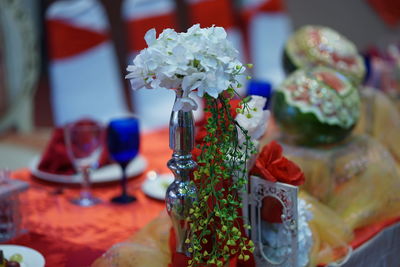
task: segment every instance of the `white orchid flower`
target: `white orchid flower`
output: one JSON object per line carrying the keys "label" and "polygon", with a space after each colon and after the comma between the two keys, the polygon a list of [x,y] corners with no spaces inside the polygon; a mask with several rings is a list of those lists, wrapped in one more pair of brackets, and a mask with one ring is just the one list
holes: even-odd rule
{"label": "white orchid flower", "polygon": [[177,111],[181,110],[185,112],[191,111],[193,110],[197,110],[198,106],[195,100],[189,97],[184,97],[182,98],[178,98],[173,107],[173,111]]}
{"label": "white orchid flower", "polygon": [[128,74],[125,78],[129,79],[133,90],[137,90],[143,88],[154,88],[179,89],[183,90],[186,97],[177,105],[183,109],[197,108],[197,104],[186,95],[197,89],[197,95],[201,97],[207,94],[215,98],[222,92],[230,87],[235,85],[236,80],[236,76],[241,74],[245,68],[238,60],[238,52],[226,38],[227,35],[224,29],[220,27],[200,28],[199,23],[191,27],[186,33],[177,33],[172,29],[165,29],[158,37],[155,29],[149,30],[145,35],[145,40],[148,48],[144,49],[137,55],[133,61],[133,65],[128,66]]}
{"label": "white orchid flower", "polygon": [[[244,114],[240,113],[236,116],[235,120],[237,121],[240,126],[247,130],[249,135],[253,141],[259,140],[264,134],[267,128],[268,123],[270,115],[270,112],[267,110],[262,110],[265,104],[267,99],[261,96],[252,95],[251,100],[247,103],[249,110],[245,110]],[[245,137],[241,131],[238,131],[239,142],[242,143],[245,141]]]}

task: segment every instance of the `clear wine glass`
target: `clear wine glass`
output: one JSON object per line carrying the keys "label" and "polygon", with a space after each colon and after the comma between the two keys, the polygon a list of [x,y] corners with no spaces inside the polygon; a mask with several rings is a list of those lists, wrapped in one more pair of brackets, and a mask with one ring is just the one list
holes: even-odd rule
{"label": "clear wine glass", "polygon": [[110,201],[117,203],[123,204],[130,203],[136,200],[135,196],[128,195],[127,190],[127,182],[126,169],[130,161],[136,157],[139,151],[139,146],[140,142],[139,135],[139,121],[136,117],[131,116],[125,117],[111,120],[107,128],[107,141],[108,151],[112,159],[116,162],[121,166],[122,172],[121,185],[122,191],[121,195],[115,197]]}
{"label": "clear wine glass", "polygon": [[90,179],[91,171],[98,167],[98,161],[104,142],[104,129],[101,124],[92,120],[86,119],[71,123],[66,125],[64,129],[66,145],[68,154],[75,168],[82,176],[82,189],[79,197],[71,200],[72,203],[81,206],[91,206],[100,203],[100,199],[93,196],[90,190]]}

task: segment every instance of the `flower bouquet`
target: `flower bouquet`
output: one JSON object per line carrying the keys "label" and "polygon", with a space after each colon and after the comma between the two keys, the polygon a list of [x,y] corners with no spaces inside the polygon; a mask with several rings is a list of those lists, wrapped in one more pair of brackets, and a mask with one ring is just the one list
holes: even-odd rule
{"label": "flower bouquet", "polygon": [[[148,31],[145,36],[148,47],[140,52],[128,69],[130,73],[126,76],[130,81],[133,89],[148,88],[163,88],[175,90],[177,96],[172,111],[170,123],[170,146],[174,153],[168,164],[175,176],[175,180],[167,191],[166,201],[167,209],[173,223],[177,241],[177,251],[189,256],[188,266],[200,266],[209,265],[222,266],[233,255],[246,261],[253,250],[253,243],[244,233],[243,229],[250,226],[243,223],[241,212],[242,203],[241,194],[245,189],[248,171],[247,164],[252,154],[256,154],[256,147],[253,140],[260,137],[265,129],[268,113],[261,110],[266,100],[243,98],[235,112],[239,114],[237,121],[232,113],[231,100],[239,95],[234,90],[242,86],[238,81],[238,76],[243,75],[246,68],[237,58],[238,52],[227,39],[226,31],[220,27],[213,27],[202,29],[199,25],[195,25],[183,33],[177,33],[171,29],[166,29],[157,37],[154,29]],[[194,126],[192,112],[199,107],[190,94],[195,94],[205,100],[206,121],[204,127],[206,133],[201,143],[196,148],[199,152],[196,163],[192,158],[194,138]],[[254,125],[244,122],[254,116],[258,121]],[[264,129],[259,130],[261,124]]]}
{"label": "flower bouquet", "polygon": [[[302,262],[297,266],[306,266],[311,247],[311,231],[307,224],[311,216],[306,203],[299,199],[299,211],[297,205],[297,187],[304,182],[304,175],[297,165],[284,157],[281,146],[274,142],[266,145],[258,155],[259,140],[265,132],[270,112],[263,110],[266,98],[255,96],[241,98],[235,90],[242,86],[238,81],[239,75],[244,75],[246,67],[237,60],[238,53],[226,39],[226,34],[223,28],[217,27],[202,29],[197,24],[184,33],[177,33],[173,30],[167,28],[157,38],[155,30],[148,31],[145,37],[148,47],[139,54],[128,68],[130,72],[127,76],[131,83],[133,89],[148,88],[163,88],[175,90],[176,99],[172,109],[170,124],[170,146],[173,151],[172,159],[167,163],[175,176],[175,180],[167,191],[166,204],[175,233],[176,249],[181,258],[172,256],[172,266],[222,266],[233,258],[243,263],[251,259],[245,266],[254,266],[253,253],[255,248],[253,242],[246,233],[250,227],[247,215],[247,196],[248,175],[251,167],[252,181],[270,183],[271,188],[290,187],[295,188],[291,197],[290,210],[295,214],[299,214],[299,227],[297,232],[297,215],[296,224],[290,226],[295,238],[291,238],[292,245],[299,242],[299,248],[294,250],[287,243],[279,241],[282,232],[279,227],[287,211],[282,212],[276,202],[264,198],[261,202],[261,220],[270,224],[263,231],[264,240],[275,249],[264,252],[273,258],[285,254],[299,253],[292,262]],[[196,95],[205,101],[205,117],[196,135],[197,147],[194,146],[194,125],[192,111],[199,107],[191,95]],[[276,249],[283,244],[286,249]],[[284,223],[293,221],[286,218]],[[249,232],[254,233],[258,229],[253,229]],[[196,161],[191,157],[194,153]]]}

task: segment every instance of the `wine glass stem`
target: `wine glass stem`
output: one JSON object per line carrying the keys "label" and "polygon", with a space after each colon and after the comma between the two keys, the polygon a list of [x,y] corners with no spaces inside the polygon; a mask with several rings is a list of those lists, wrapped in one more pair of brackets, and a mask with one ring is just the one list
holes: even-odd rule
{"label": "wine glass stem", "polygon": [[81,195],[86,198],[88,198],[91,196],[90,185],[90,167],[83,167],[82,170],[83,179],[82,184],[82,188]]}

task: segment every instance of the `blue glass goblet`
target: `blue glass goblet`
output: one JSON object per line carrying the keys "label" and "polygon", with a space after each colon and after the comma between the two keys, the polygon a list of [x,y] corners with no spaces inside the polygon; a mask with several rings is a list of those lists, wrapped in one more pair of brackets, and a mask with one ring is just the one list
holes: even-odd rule
{"label": "blue glass goblet", "polygon": [[123,204],[132,202],[136,200],[135,196],[128,195],[127,190],[127,184],[126,169],[131,160],[135,158],[139,151],[139,122],[137,118],[133,117],[125,117],[123,118],[115,119],[110,122],[107,128],[107,144],[109,153],[112,159],[120,165],[122,170],[122,178],[121,180],[122,194],[111,199],[111,201],[117,203]]}
{"label": "blue glass goblet", "polygon": [[272,92],[272,87],[270,83],[266,81],[256,80],[251,80],[248,85],[247,94],[248,95],[256,95],[261,96],[267,98],[267,101],[264,107],[262,108],[265,110],[268,108],[273,91]]}

